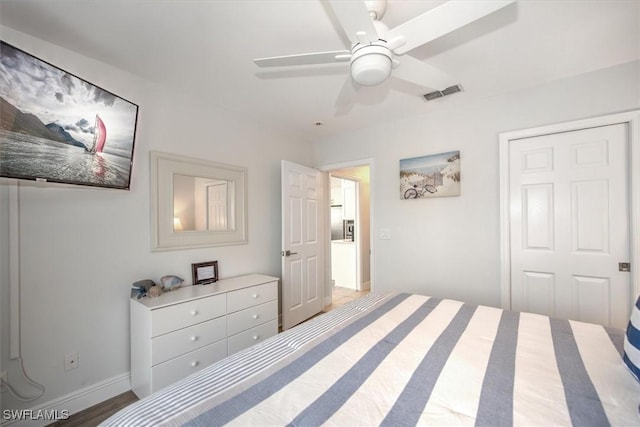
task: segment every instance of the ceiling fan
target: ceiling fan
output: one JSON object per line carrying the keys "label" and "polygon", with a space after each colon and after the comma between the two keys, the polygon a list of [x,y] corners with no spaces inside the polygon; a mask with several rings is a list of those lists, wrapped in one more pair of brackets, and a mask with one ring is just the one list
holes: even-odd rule
{"label": "ceiling fan", "polygon": [[255,63],[261,67],[272,67],[323,64],[341,62],[350,63],[350,79],[358,86],[376,86],[385,81],[391,74],[395,77],[441,93],[457,85],[457,81],[452,76],[405,53],[445,35],[498,10],[514,2],[516,0],[466,1],[452,0],[422,14],[392,29],[388,29],[386,25],[380,21],[386,9],[387,0],[358,1],[329,0],[329,3],[339,22],[352,43],[350,50],[329,51],[254,59]]}

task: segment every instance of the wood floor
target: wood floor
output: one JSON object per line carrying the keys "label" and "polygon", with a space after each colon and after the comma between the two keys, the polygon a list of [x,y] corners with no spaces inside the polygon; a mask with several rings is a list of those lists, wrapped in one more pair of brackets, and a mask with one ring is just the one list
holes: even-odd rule
{"label": "wood floor", "polygon": [[[78,413],[71,415],[68,420],[61,420],[49,425],[49,427],[95,427],[119,410],[138,400],[137,396],[132,391],[128,391],[91,407]],[[323,311],[326,312],[341,306],[361,296],[367,295],[368,291],[356,291],[346,288],[338,287],[334,287],[332,295],[332,304],[326,307]]]}
{"label": "wood floor", "polygon": [[138,400],[137,396],[132,391],[128,391],[82,411],[72,415],[66,420],[61,420],[49,425],[56,427],[60,426],[69,427],[92,427],[96,426],[121,409]]}

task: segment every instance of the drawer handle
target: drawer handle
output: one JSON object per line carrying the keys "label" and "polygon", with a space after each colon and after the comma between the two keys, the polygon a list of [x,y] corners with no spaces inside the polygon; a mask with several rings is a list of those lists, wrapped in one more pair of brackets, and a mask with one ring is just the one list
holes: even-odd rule
{"label": "drawer handle", "polygon": [[198,340],[198,337],[196,336],[192,336],[191,335],[190,340],[194,342]]}
{"label": "drawer handle", "polygon": [[198,366],[199,364],[199,362],[197,361],[192,361],[191,363],[191,367],[195,367],[194,368]]}
{"label": "drawer handle", "polygon": [[198,311],[197,310],[193,310],[189,313],[193,316],[194,316],[198,315]]}
{"label": "drawer handle", "polygon": [[253,340],[257,340],[256,341],[260,339],[260,336],[258,335],[254,335],[253,338]]}
{"label": "drawer handle", "polygon": [[256,299],[260,296],[259,295],[258,293],[254,293],[253,295],[252,293],[252,297],[255,299]]}
{"label": "drawer handle", "polygon": [[251,317],[254,319],[258,319],[260,316],[257,314],[255,314]]}

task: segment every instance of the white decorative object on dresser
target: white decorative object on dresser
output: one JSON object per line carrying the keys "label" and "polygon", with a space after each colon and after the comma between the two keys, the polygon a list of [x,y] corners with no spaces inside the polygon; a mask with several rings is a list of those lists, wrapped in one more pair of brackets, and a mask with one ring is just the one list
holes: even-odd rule
{"label": "white decorative object on dresser", "polygon": [[278,333],[278,277],[253,274],[220,280],[210,285],[186,286],[154,298],[132,299],[130,304],[131,326],[131,377],[132,389],[137,396],[142,398],[221,359]]}

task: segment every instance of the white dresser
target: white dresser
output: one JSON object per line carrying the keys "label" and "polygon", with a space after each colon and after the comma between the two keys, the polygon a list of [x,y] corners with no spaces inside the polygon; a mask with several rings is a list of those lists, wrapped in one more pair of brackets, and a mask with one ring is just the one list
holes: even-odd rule
{"label": "white dresser", "polygon": [[142,398],[223,358],[274,335],[278,333],[278,278],[264,275],[254,274],[225,279],[208,285],[185,286],[155,298],[130,299],[131,338],[131,375],[132,389],[137,396]]}

